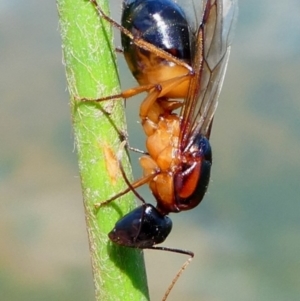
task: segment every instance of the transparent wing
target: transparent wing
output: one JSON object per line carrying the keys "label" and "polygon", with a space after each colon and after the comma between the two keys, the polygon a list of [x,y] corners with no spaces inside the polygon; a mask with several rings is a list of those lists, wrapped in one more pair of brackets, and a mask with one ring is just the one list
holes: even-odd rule
{"label": "transparent wing", "polygon": [[188,94],[181,112],[182,121],[181,126],[181,130],[180,145],[184,148],[191,142],[194,136],[199,132],[209,138],[210,128],[217,105],[225,74],[231,46],[232,34],[237,12],[237,5],[236,0],[204,0],[203,5],[202,20],[195,37],[195,52],[193,56],[192,66],[195,72],[191,80]]}

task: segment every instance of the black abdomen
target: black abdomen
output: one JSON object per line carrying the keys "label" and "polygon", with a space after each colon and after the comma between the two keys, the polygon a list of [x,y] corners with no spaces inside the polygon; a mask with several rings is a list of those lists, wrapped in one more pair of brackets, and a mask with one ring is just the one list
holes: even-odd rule
{"label": "black abdomen", "polygon": [[[159,48],[160,48],[170,53],[180,59],[190,64],[191,57],[190,48],[190,29],[183,11],[177,4],[170,0],[135,0],[133,1],[124,1],[122,20],[122,26],[129,30],[133,34],[135,38],[140,38]],[[143,72],[143,70],[139,70],[143,64],[138,58],[142,61],[141,54],[148,57],[148,51],[142,50],[135,45],[130,38],[122,34],[122,44],[125,57],[130,68],[133,73]],[[160,62],[164,60],[161,58]]]}

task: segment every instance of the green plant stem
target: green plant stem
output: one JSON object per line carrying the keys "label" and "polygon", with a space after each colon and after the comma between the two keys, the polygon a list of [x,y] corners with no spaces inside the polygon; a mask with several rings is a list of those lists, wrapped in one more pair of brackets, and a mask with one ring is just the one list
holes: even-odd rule
{"label": "green plant stem", "polygon": [[[117,246],[110,242],[107,235],[119,218],[134,207],[134,203],[127,195],[96,211],[94,204],[107,199],[126,187],[119,171],[116,157],[120,144],[119,132],[125,132],[123,102],[119,101],[97,103],[93,102],[83,102],[79,98],[89,98],[93,99],[118,93],[120,91],[112,40],[112,31],[111,26],[101,19],[91,3],[85,0],[57,0],[62,40],[63,53],[69,92],[71,97],[71,107],[75,141],[77,149],[90,249],[95,286],[96,300],[100,301],[136,301],[149,300],[143,257],[143,253],[140,250]],[[129,161],[125,152],[123,152],[122,163],[127,174],[130,170]],[[101,7],[107,12],[107,3],[99,0]]]}

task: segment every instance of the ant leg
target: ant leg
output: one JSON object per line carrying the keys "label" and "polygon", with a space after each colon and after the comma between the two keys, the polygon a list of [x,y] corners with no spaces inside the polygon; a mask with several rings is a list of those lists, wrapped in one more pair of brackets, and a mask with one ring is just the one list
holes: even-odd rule
{"label": "ant leg", "polygon": [[123,54],[124,53],[123,48],[119,47],[116,47],[115,50],[116,54],[117,53]]}
{"label": "ant leg", "polygon": [[148,84],[150,85],[145,85],[136,87],[134,88],[128,89],[118,94],[106,96],[105,97],[97,98],[98,99],[83,97],[85,98],[76,98],[79,100],[85,102],[100,102],[110,100],[114,100],[119,98],[124,99],[130,98],[141,93],[150,91],[152,89],[160,85],[152,84]]}
{"label": "ant leg", "polygon": [[[188,73],[181,76],[178,76],[164,81],[157,85],[150,91],[148,95],[141,104],[140,109],[140,117],[143,121],[148,115],[148,113],[155,102],[156,101],[163,97],[177,86],[186,81],[192,76],[190,73]],[[174,101],[169,102],[174,104]]]}
{"label": "ant leg", "polygon": [[131,191],[133,191],[137,188],[149,182],[156,174],[152,174],[147,176],[146,176],[137,180],[132,183],[131,183],[130,187],[129,187],[125,189],[119,193],[115,195],[109,199],[103,202],[95,203],[94,205],[95,209],[98,209],[103,206],[107,205],[118,198],[126,194]]}
{"label": "ant leg", "polygon": [[129,139],[127,133],[123,132],[120,131],[119,133],[121,141],[126,141],[126,148],[130,150],[131,151],[145,155],[149,155],[149,153],[145,151],[130,146]]}
{"label": "ant leg", "polygon": [[151,52],[162,58],[184,67],[189,71],[193,71],[192,67],[183,61],[172,55],[164,50],[161,49],[142,39],[136,37],[128,30],[115,21],[106,14],[105,13],[98,4],[96,0],[90,0],[90,1],[94,6],[100,16],[108,22],[133,41],[134,44],[143,49]]}
{"label": "ant leg", "polygon": [[130,189],[139,200],[144,204],[146,204],[145,200],[141,197],[141,196],[132,185],[129,180],[123,168],[123,166],[121,162],[119,163],[120,165],[120,169],[125,182],[127,184]]}
{"label": "ant leg", "polygon": [[145,151],[141,150],[137,148],[132,147],[128,144],[127,143],[127,148],[131,151],[145,155],[149,155],[149,153]]}
{"label": "ant leg", "polygon": [[128,187],[119,193],[115,195],[109,199],[103,202],[95,203],[94,206],[97,210],[101,207],[106,205],[110,203],[120,197],[131,191],[144,203],[146,203],[145,202],[141,196],[136,192],[136,188],[137,188],[149,182],[152,178],[156,176],[156,173],[150,174],[139,179],[130,184],[130,182],[124,170],[121,162],[122,152],[127,141],[123,141],[117,154],[119,167],[122,174],[124,180]]}

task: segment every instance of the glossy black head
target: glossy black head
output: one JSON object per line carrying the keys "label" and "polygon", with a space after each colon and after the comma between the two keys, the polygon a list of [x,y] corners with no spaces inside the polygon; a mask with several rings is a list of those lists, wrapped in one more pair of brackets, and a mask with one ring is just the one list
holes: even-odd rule
{"label": "glossy black head", "polygon": [[[176,3],[171,0],[128,0],[124,1],[122,19],[122,26],[129,30],[136,38],[141,38],[157,47],[165,50],[178,58],[190,63],[190,30],[184,12]],[[131,40],[122,33],[122,44],[125,53],[132,53],[134,46]]]}
{"label": "glossy black head", "polygon": [[139,248],[144,248],[151,247],[156,244],[162,243],[166,238],[169,234],[172,228],[172,221],[166,216],[161,215],[156,208],[149,204],[145,204],[137,208],[130,212],[122,218],[117,222],[114,228],[108,235],[111,240],[115,243],[123,246]]}

